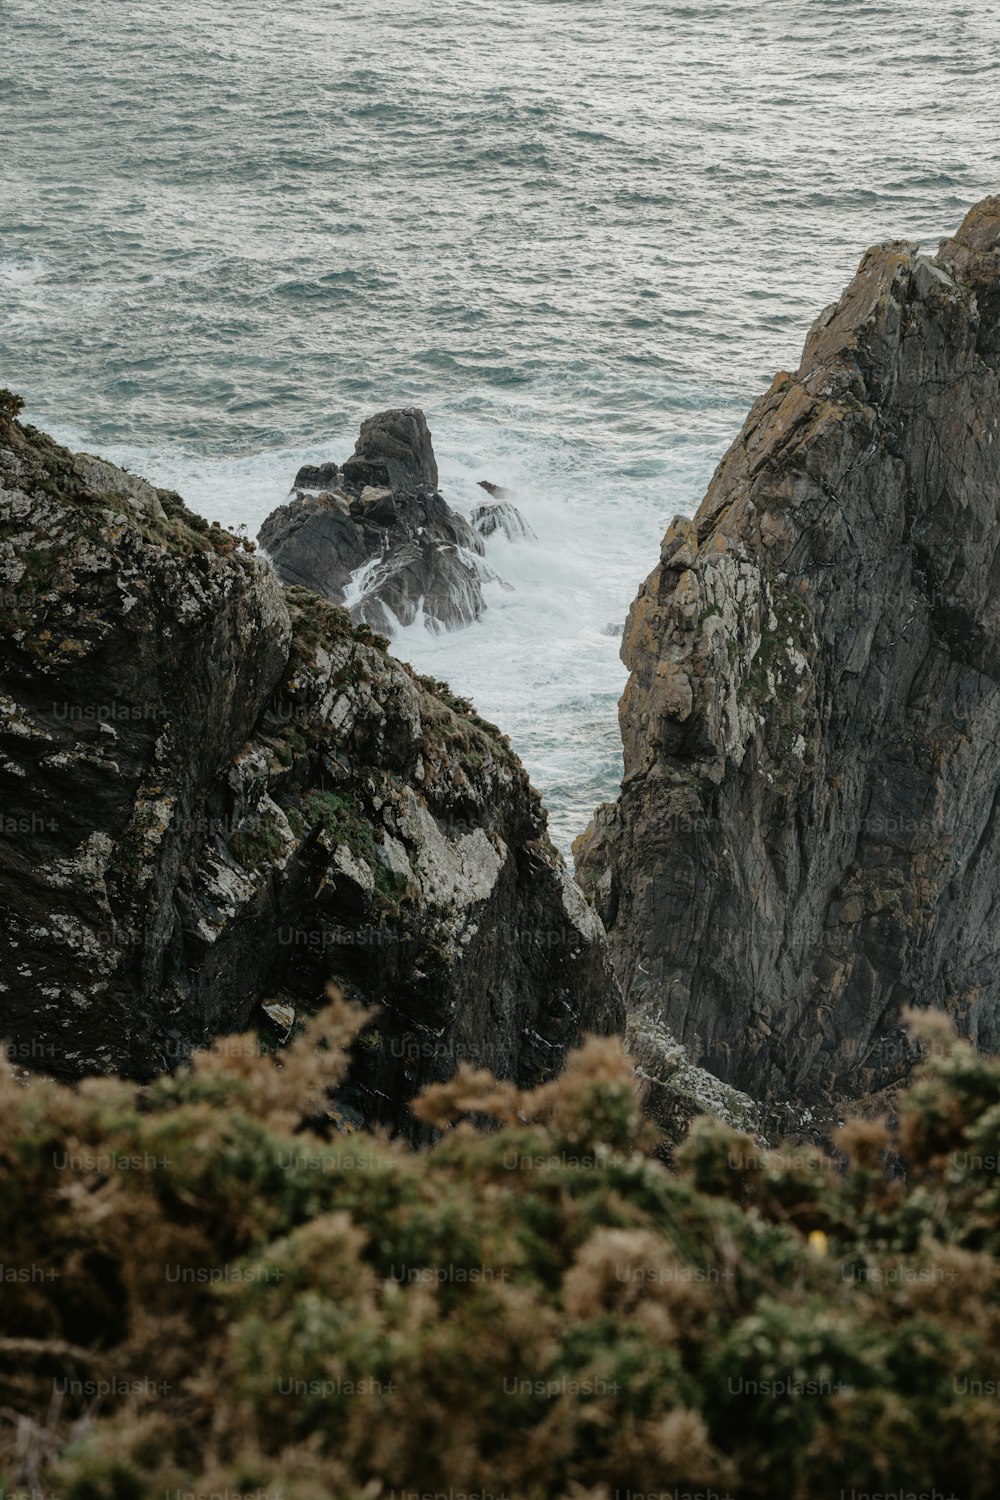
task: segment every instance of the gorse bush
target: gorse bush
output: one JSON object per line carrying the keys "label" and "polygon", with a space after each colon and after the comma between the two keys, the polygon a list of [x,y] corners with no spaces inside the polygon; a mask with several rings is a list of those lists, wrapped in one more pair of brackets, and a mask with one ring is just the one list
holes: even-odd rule
{"label": "gorse bush", "polygon": [[0,1463],[8,1488],[80,1500],[126,1500],[188,1492],[311,1500],[431,1492],[609,1500],[618,1492],[810,1499],[859,1490],[992,1497],[1000,1448],[997,1269],[1000,1234],[1000,1065],[939,1034],[893,1125],[853,1121],[841,1131],[837,1164],[803,1147],[762,1153],[754,1140],[708,1119],[696,1123],[671,1172],[657,1160],[628,1063],[615,1042],[588,1041],[558,1079],[528,1094],[472,1070],[425,1092],[414,1108],[442,1137],[421,1155],[379,1134],[340,1134],[327,1109],[360,1018],[337,1000],[287,1052],[263,1057],[253,1038],[227,1038],[188,1071],[139,1090],[118,1080],[92,1080],[73,1088],[4,1071],[0,1085],[0,1188],[4,1219],[0,1356]]}

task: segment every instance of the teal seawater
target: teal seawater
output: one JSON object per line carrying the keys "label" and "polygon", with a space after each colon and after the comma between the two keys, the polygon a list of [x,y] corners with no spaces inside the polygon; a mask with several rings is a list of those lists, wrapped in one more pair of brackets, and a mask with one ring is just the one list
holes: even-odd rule
{"label": "teal seawater", "polygon": [[934,244],[983,193],[999,190],[1000,16],[993,6],[931,1],[779,0],[676,4],[668,0],[544,0],[335,3],[111,0],[0,0],[0,382],[23,392],[31,420],[178,487],[206,514],[255,529],[305,458],[345,455],[361,417],[391,403],[419,404],[428,412],[449,498],[468,506],[481,476],[514,485],[540,538],[535,549],[498,546],[491,561],[516,589],[497,593],[487,619],[459,637],[403,636],[398,650],[469,694],[510,733],[547,799],[564,848],[621,774],[614,706],[624,678],[608,623],[620,623],[672,513],[692,509],[753,396],[796,359],[809,323],[841,289],[868,243],[898,236]]}

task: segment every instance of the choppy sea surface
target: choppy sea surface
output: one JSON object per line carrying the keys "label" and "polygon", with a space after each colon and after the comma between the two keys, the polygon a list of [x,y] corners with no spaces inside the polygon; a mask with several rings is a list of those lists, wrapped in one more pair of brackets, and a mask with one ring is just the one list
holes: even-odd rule
{"label": "choppy sea surface", "polygon": [[347,456],[362,417],[394,403],[423,406],[431,424],[446,496],[462,509],[480,499],[479,478],[510,486],[539,538],[536,546],[497,544],[489,560],[515,591],[492,591],[487,617],[466,632],[434,637],[418,627],[397,639],[397,652],[469,696],[511,736],[550,807],[553,831],[564,850],[621,775],[616,705],[625,677],[614,636],[672,514],[693,510],[752,398],[796,358],[814,315],[838,294],[868,243],[899,237],[935,244],[982,194],[999,190],[1000,11],[954,0],[718,0],[687,4],[666,0],[364,0],[173,0],[0,1],[0,381],[25,395],[29,420],[176,488],[205,516],[255,531],[304,461]]}

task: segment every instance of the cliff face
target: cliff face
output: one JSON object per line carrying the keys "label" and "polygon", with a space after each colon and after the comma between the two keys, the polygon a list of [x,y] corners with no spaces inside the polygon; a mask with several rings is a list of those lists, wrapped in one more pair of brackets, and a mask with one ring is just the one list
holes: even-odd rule
{"label": "cliff face", "polygon": [[121,1068],[142,1075],[173,1065],[209,1036],[256,1022],[261,999],[314,1002],[333,978],[357,998],[386,1007],[359,1045],[352,1086],[361,1113],[400,1124],[412,1091],[467,1059],[526,1082],[552,1072],[581,1032],[620,1030],[620,1004],[601,928],[547,839],[544,811],[507,743],[466,704],[386,655],[385,642],[306,590],[282,589],[269,567],[236,539],[188,512],[177,497],[89,456],[71,454],[0,412],[0,900],[6,960],[0,975],[0,1036],[10,1038],[14,1059],[64,1075]]}
{"label": "cliff face", "polygon": [[626,771],[619,802],[601,809],[577,849],[579,875],[605,919],[630,1014],[663,1021],[707,1068],[754,1095],[809,1101],[876,1090],[904,1076],[913,1058],[898,1019],[904,1004],[942,1006],[984,1050],[1000,1048],[1000,543],[1000,198],[980,204],[932,261],[901,242],[870,250],[845,294],[814,324],[797,373],[778,375],[721,464],[694,520],[675,519],[630,613],[621,650],[632,673],[620,708]]}

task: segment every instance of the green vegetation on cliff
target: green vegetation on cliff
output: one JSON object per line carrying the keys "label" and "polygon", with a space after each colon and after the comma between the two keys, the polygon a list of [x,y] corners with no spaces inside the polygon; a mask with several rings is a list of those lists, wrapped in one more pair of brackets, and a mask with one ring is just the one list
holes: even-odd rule
{"label": "green vegetation on cliff", "polygon": [[629,1065],[614,1041],[589,1041],[559,1078],[530,1094],[472,1071],[426,1091],[414,1110],[443,1131],[437,1146],[419,1155],[380,1135],[339,1133],[325,1091],[339,1080],[359,1017],[337,1000],[291,1050],[267,1058],[252,1037],[224,1039],[185,1072],[142,1089],[107,1078],[70,1087],[0,1076],[0,1191],[5,1210],[0,1392],[0,1495],[29,1489],[74,1500],[123,1500],[189,1490],[315,1500],[408,1490],[542,1497],[709,1490],[741,1497],[836,1497],[843,1488],[937,1490],[962,1497],[992,1496],[999,1444],[997,1262],[1000,1240],[1000,1066],[938,1031],[894,1127],[856,1121],[840,1132],[840,1164],[803,1148],[762,1154],[753,1139],[707,1119],[696,1124],[671,1173],[655,1157]]}

